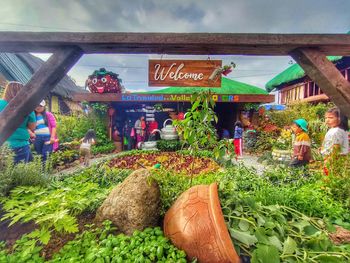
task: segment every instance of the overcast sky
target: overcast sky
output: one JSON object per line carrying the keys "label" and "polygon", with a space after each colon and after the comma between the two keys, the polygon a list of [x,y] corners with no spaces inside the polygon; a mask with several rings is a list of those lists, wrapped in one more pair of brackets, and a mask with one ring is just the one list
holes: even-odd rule
{"label": "overcast sky", "polygon": [[[100,31],[117,32],[180,32],[184,33],[197,32],[244,33],[347,33],[350,29],[350,0],[217,0],[213,1],[201,0],[109,0],[1,0],[0,17],[0,31],[63,31],[96,32]],[[80,60],[71,70],[68,74],[76,81],[78,85],[83,86],[88,75],[98,68],[103,67],[120,75],[126,88],[133,91],[154,89],[147,87],[148,77],[148,58],[160,58],[160,55],[85,55]],[[238,66],[228,77],[263,88],[266,82],[292,64],[291,57],[232,56],[212,56],[211,59],[222,59],[225,65],[232,61]],[[163,54],[163,59],[176,57]],[[207,56],[198,56],[197,59],[207,59]],[[39,56],[45,59],[49,56],[44,54]],[[183,55],[179,58],[189,58]]]}

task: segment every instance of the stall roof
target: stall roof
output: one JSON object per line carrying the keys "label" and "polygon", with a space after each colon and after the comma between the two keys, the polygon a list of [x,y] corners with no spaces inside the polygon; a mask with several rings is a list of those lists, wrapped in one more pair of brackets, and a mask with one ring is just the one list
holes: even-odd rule
{"label": "stall roof", "polygon": [[[279,86],[285,83],[291,82],[291,81],[299,79],[305,76],[306,75],[304,71],[299,65],[300,64],[294,64],[282,72],[280,73],[268,82],[266,83],[265,87],[268,92],[270,92]],[[343,57],[341,56],[329,56],[327,57],[330,61],[335,62],[341,59]]]}
{"label": "stall roof", "polygon": [[[8,81],[18,81],[25,84],[30,80],[32,76],[41,66],[44,62],[43,60],[28,53],[0,53],[0,74],[4,76]],[[52,91],[52,93],[66,98],[72,98],[74,93],[82,93],[87,92],[75,84],[70,77],[64,76],[60,82],[56,86]]]}
{"label": "stall roof", "polygon": [[153,90],[144,93],[149,94],[191,94],[198,91],[207,91],[209,90],[217,94],[258,94],[267,95],[268,93],[264,90],[255,86],[254,86],[245,83],[222,77],[221,87],[217,88],[199,87],[170,87],[158,90]]}

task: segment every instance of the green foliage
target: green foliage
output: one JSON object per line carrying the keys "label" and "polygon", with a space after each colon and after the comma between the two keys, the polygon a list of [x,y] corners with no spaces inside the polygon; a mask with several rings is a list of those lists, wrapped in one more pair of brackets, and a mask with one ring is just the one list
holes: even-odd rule
{"label": "green foliage", "polygon": [[186,256],[185,252],[176,248],[164,235],[162,231],[159,227],[151,228],[147,228],[142,231],[136,230],[131,237],[123,234],[114,235],[115,228],[112,227],[110,221],[104,221],[102,228],[95,228],[94,225],[87,226],[89,229],[76,236],[74,240],[68,242],[59,252],[54,254],[51,260],[46,261],[39,253],[43,248],[30,234],[23,236],[21,240],[16,242],[15,250],[11,253],[5,250],[3,245],[0,244],[0,262],[16,262],[20,263],[29,262],[100,262],[130,262],[155,262],[157,261],[186,263]]}
{"label": "green foliage", "polygon": [[78,159],[79,159],[79,154],[78,150],[66,150],[62,151],[58,151],[51,154],[50,159],[53,167],[62,166],[68,163],[71,163]]}
{"label": "green foliage", "polygon": [[320,103],[316,105],[311,104],[307,103],[299,103],[297,104],[289,105],[288,108],[282,111],[270,111],[271,120],[279,127],[290,126],[293,121],[297,119],[302,118],[309,122],[317,120],[324,120],[324,116],[327,109],[333,106],[333,104],[324,104]]}
{"label": "green foliage", "polygon": [[182,143],[180,141],[176,140],[161,140],[157,141],[157,149],[161,151],[177,151],[181,149],[182,147]]}
{"label": "green foliage", "polygon": [[[162,169],[157,169],[151,170],[153,179],[156,180],[160,187],[161,196],[162,204],[161,210],[161,214],[164,214],[168,210],[178,197],[179,195],[191,187],[191,183],[188,176],[184,175],[177,174],[173,174],[173,173],[161,168]],[[210,184],[218,180],[224,174],[219,172],[217,173],[212,173],[204,175],[197,176],[193,178],[192,185],[206,184]]]}
{"label": "green foliage", "polygon": [[79,140],[83,138],[89,129],[94,129],[97,139],[97,144],[101,144],[101,145],[105,144],[109,142],[107,135],[107,127],[103,117],[100,117],[93,113],[88,115],[76,115],[68,116],[58,115],[56,116],[57,122],[57,129],[58,137],[61,143],[70,142],[75,140]]}
{"label": "green foliage", "polygon": [[114,151],[115,150],[115,146],[113,142],[108,143],[103,145],[100,145],[92,146],[91,150],[92,154],[101,154],[110,153]]}
{"label": "green foliage", "polygon": [[250,255],[252,263],[305,262],[333,262],[331,261],[319,261],[320,257],[327,257],[328,260],[332,260],[338,262],[348,262],[350,259],[350,255],[344,248],[333,245],[328,236],[327,225],[323,220],[309,217],[287,206],[277,205],[272,205],[266,206],[250,198],[238,193],[232,194],[231,189],[220,188],[220,197],[223,213],[226,221],[228,225],[230,234],[237,249],[241,255]]}
{"label": "green foliage", "polygon": [[224,179],[235,182],[235,188],[231,191],[239,192],[248,197],[254,197],[254,200],[260,202],[264,205],[276,205],[276,204],[288,206],[309,216],[326,217],[333,221],[339,219],[350,220],[350,214],[343,202],[332,197],[324,188],[320,180],[321,175],[316,173],[310,174],[305,174],[306,171],[302,169],[295,169],[291,170],[282,166],[276,167],[272,170],[268,170],[263,177],[257,176],[254,169],[239,166],[229,169]]}
{"label": "green foliage", "polygon": [[333,198],[339,201],[344,203],[350,209],[350,155],[345,156],[341,156],[336,153],[329,157],[326,164],[329,174],[324,180],[324,186],[327,191],[331,194]]}
{"label": "green foliage", "polygon": [[258,111],[260,104],[261,103],[244,103],[244,110],[247,111],[253,110],[254,111]]}
{"label": "green foliage", "polygon": [[[222,158],[227,155],[229,160],[234,154],[234,149],[233,144],[226,140],[217,141],[217,135],[213,123],[217,123],[218,119],[214,111],[215,103],[211,91],[205,92],[194,93],[191,98],[192,107],[186,114],[185,120],[175,120],[174,123],[177,131],[182,139],[183,143],[189,145],[188,149],[192,155],[204,149],[212,149],[216,159]],[[193,177],[193,172],[191,175],[191,184]],[[194,162],[192,163],[192,171],[193,169]]]}
{"label": "green foliage", "polygon": [[275,132],[271,132],[259,131],[261,132],[257,132],[257,138],[255,146],[251,149],[253,153],[254,152],[259,152],[271,151],[274,145],[277,140],[279,135]]}
{"label": "green foliage", "polygon": [[10,252],[5,249],[5,243],[0,243],[0,262],[17,263],[24,263],[31,262],[38,263],[45,262],[44,258],[40,257],[40,251],[42,250],[42,246],[40,244],[40,240],[35,237],[31,234],[26,234],[21,237],[21,239],[17,240],[14,246],[13,251]]}
{"label": "green foliage", "polygon": [[108,109],[108,105],[101,103],[97,103],[97,102],[95,103],[90,103],[90,105],[94,111],[98,116],[104,117],[106,114]]}
{"label": "green foliage", "polygon": [[201,149],[209,148],[213,148],[215,146],[217,137],[215,129],[212,122],[217,122],[217,117],[213,109],[215,105],[215,103],[210,92],[203,92],[199,93],[195,93],[191,98],[192,107],[186,114],[185,120],[175,120],[174,124],[178,132],[182,137],[183,142],[189,145],[189,149],[191,153],[197,152]]}
{"label": "green foliage", "polygon": [[45,188],[38,186],[34,186],[18,187],[11,191],[10,197],[2,200],[3,205],[3,209],[5,213],[1,220],[10,219],[11,225],[19,221],[24,222],[34,221],[40,227],[40,231],[36,237],[42,239],[40,232],[48,233],[46,236],[53,230],[60,232],[74,233],[78,230],[76,216],[85,211],[95,211],[101,204],[108,194],[111,187],[125,179],[130,173],[130,171],[120,170],[109,168],[105,163],[100,165],[92,167],[83,171],[75,176],[66,178],[62,181],[52,182],[50,186]]}
{"label": "green foliage", "polygon": [[87,262],[110,262],[112,258],[114,262],[154,262],[158,261],[171,262],[186,262],[186,254],[172,245],[168,239],[164,235],[159,227],[153,228],[146,228],[143,232],[136,230],[131,237],[123,234],[114,235],[112,231],[114,230],[111,226],[111,222],[105,220],[103,229],[98,229],[87,231],[80,235],[74,240],[69,242],[63,247],[59,253],[55,254],[53,258],[50,262],[78,262],[84,260]]}
{"label": "green foliage", "polygon": [[7,196],[10,190],[17,186],[45,186],[49,183],[51,179],[50,175],[51,167],[51,162],[49,161],[43,166],[40,156],[35,156],[34,161],[27,163],[20,163],[15,165],[13,161],[13,154],[11,150],[4,146],[0,148],[0,196]]}

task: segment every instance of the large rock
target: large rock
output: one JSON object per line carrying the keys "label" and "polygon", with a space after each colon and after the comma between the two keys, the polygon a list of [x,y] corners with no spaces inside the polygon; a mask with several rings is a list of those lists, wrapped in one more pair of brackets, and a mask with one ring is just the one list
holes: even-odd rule
{"label": "large rock", "polygon": [[149,180],[150,172],[145,169],[140,169],[131,174],[119,185],[115,187],[99,209],[97,210],[96,219],[97,221],[101,222],[108,219],[122,232],[129,235],[133,233],[134,230],[142,230],[147,227],[152,226],[156,226],[158,223],[160,215],[160,192],[158,184],[153,180]]}

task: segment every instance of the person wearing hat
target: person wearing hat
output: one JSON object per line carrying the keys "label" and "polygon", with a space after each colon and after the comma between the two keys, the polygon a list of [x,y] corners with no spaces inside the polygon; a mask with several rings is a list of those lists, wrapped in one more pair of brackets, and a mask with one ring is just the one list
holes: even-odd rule
{"label": "person wearing hat", "polygon": [[308,131],[308,127],[307,129],[308,124],[306,120],[304,119],[298,119],[293,121],[291,128],[295,135],[295,138],[293,146],[293,153],[292,160],[290,164],[290,166],[294,167],[298,167],[307,165],[311,160],[312,159],[311,150],[311,141],[307,133]]}
{"label": "person wearing hat", "polygon": [[[14,152],[14,163],[16,164],[20,162],[24,162],[26,163],[30,161],[31,157],[31,152],[29,144],[29,140],[30,136],[28,130],[33,131],[35,128],[35,114],[36,113],[32,112],[25,116],[23,121],[20,126],[16,129],[6,141],[6,143],[10,149]],[[4,110],[10,102],[18,93],[24,86],[22,83],[16,82],[9,82],[4,90],[3,97],[0,101],[0,112]]]}
{"label": "person wearing hat", "polygon": [[46,163],[47,155],[58,149],[58,140],[56,136],[56,119],[52,113],[45,110],[46,104],[45,99],[35,108],[36,120],[36,128],[34,133],[30,133],[32,139],[34,139],[34,148],[37,153],[42,156],[42,161]]}

